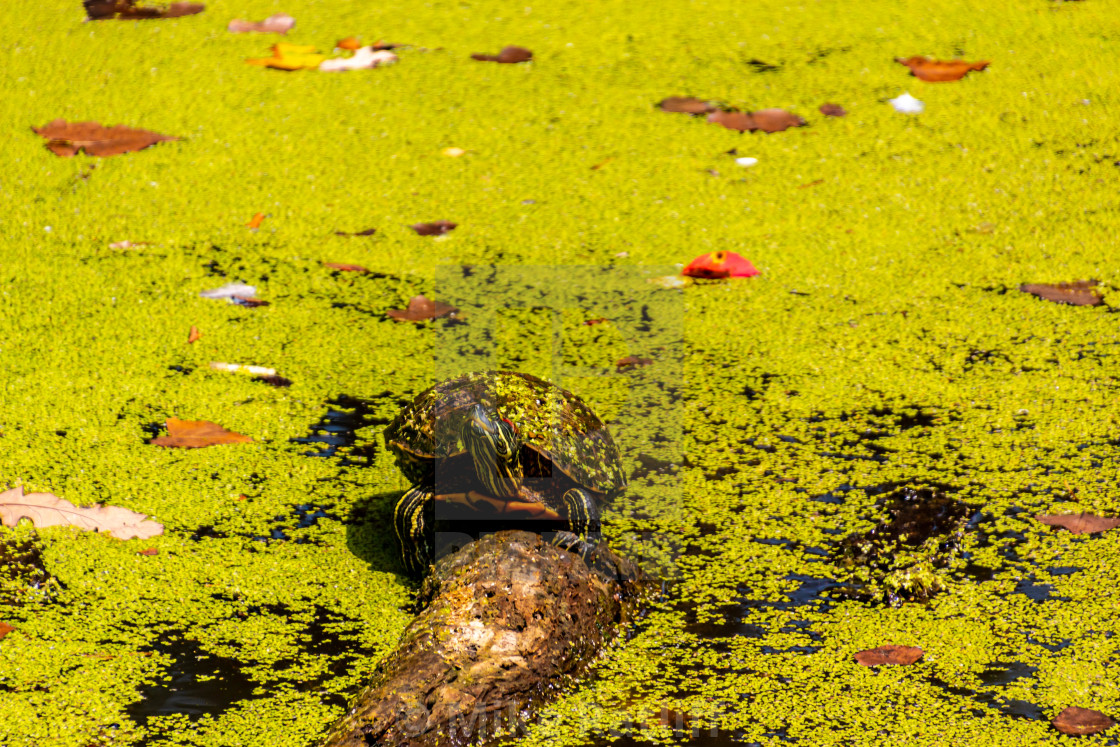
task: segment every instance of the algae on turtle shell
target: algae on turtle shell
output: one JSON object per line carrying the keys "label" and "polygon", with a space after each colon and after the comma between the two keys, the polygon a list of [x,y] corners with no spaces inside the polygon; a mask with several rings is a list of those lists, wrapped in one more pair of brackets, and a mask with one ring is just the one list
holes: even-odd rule
{"label": "algae on turtle shell", "polygon": [[529,532],[513,530],[488,535],[439,561],[420,592],[425,607],[404,632],[397,648],[381,663],[371,681],[332,730],[323,747],[463,745],[519,728],[534,708],[555,694],[567,679],[580,674],[630,617],[648,580],[635,565],[601,545],[586,562]]}

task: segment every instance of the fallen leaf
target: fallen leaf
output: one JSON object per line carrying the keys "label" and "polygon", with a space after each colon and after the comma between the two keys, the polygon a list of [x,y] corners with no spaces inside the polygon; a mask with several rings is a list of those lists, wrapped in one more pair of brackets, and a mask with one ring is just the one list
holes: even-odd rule
{"label": "fallen leaf", "polygon": [[909,68],[913,76],[928,82],[946,82],[959,80],[971,71],[981,71],[988,67],[990,61],[968,62],[962,60],[940,61],[922,56],[913,56],[908,58],[895,58],[896,62]]}
{"label": "fallen leaf", "polygon": [[350,233],[351,232],[335,231],[334,235],[346,237],[361,237],[374,235],[377,229],[371,228],[362,231]]}
{"label": "fallen leaf", "polygon": [[218,288],[200,291],[198,295],[203,298],[216,299],[226,298],[231,299],[240,297],[245,298],[254,296],[257,290],[255,286],[239,283],[229,283]]}
{"label": "fallen leaf", "polygon": [[490,61],[502,63],[519,63],[528,61],[532,59],[533,54],[530,50],[516,46],[507,46],[502,49],[498,55],[474,54],[471,55],[472,59],[482,61]]}
{"label": "fallen leaf", "polygon": [[258,212],[247,222],[246,226],[252,230],[256,230],[259,228],[266,216],[264,213]]}
{"label": "fallen leaf", "polygon": [[271,305],[268,301],[253,297],[247,297],[235,296],[228,299],[233,303],[250,308]]}
{"label": "fallen leaf", "polygon": [[886,645],[872,649],[864,650],[856,653],[854,657],[856,662],[863,666],[904,665],[912,665],[921,659],[924,653],[920,647],[893,645]]}
{"label": "fallen leaf", "polygon": [[372,47],[361,47],[351,57],[324,60],[319,66],[318,70],[328,72],[347,71],[361,69],[371,69],[397,62],[399,58],[395,53],[387,50],[376,50]]}
{"label": "fallen leaf", "polygon": [[130,128],[120,125],[107,127],[95,122],[68,122],[62,119],[56,119],[40,128],[31,128],[34,132],[48,140],[46,147],[59,157],[71,157],[82,151],[91,156],[106,157],[144,149],[159,142],[180,140],[178,138],[144,130]]}
{"label": "fallen leaf", "polygon": [[456,228],[458,224],[445,220],[434,221],[434,222],[416,224],[409,226],[421,236],[440,235],[445,234]]}
{"label": "fallen leaf", "polygon": [[338,263],[324,262],[323,266],[334,270],[343,271],[365,273],[369,272],[368,268],[358,265]]}
{"label": "fallen leaf", "polygon": [[595,164],[590,167],[591,170],[598,170],[600,169],[616,158],[611,156]]}
{"label": "fallen leaf", "polygon": [[800,185],[798,185],[797,189],[802,189],[818,185],[824,182],[823,178],[819,179]]}
{"label": "fallen leaf", "polygon": [[820,106],[819,110],[823,115],[837,117],[846,116],[847,112],[842,106],[832,103],[827,103]]}
{"label": "fallen leaf", "polygon": [[138,551],[138,555],[149,556],[156,556],[160,553],[157,548],[146,548],[146,549]]}
{"label": "fallen leaf", "polygon": [[296,45],[284,43],[278,43],[272,47],[272,57],[266,58],[247,59],[245,63],[276,69],[291,71],[303,69],[316,69],[326,59],[326,55],[320,54],[314,46]]}
{"label": "fallen leaf", "polygon": [[337,42],[335,47],[339,49],[354,51],[360,49],[362,45],[357,37],[347,37]]}
{"label": "fallen leaf", "polygon": [[204,10],[205,6],[199,3],[183,2],[174,2],[165,7],[136,7],[136,0],[84,0],[83,3],[89,20],[106,20],[111,19],[132,20],[180,17],[199,13]]}
{"label": "fallen leaf", "polygon": [[389,317],[399,320],[416,322],[446,316],[458,312],[457,308],[443,303],[434,301],[420,294],[410,299],[407,309],[401,310],[390,310],[386,312]]}
{"label": "fallen leaf", "polygon": [[75,526],[84,530],[107,533],[119,539],[148,538],[162,534],[163,526],[143,515],[120,507],[96,505],[79,507],[50,493],[36,493],[24,494],[22,487],[15,487],[0,494],[0,521],[4,526],[15,527],[21,519],[28,518],[36,528],[55,526]]}
{"label": "fallen leaf", "polygon": [[583,322],[583,326],[593,326],[598,324],[607,323],[609,320],[605,318],[592,318],[594,319],[589,319]]}
{"label": "fallen leaf", "polygon": [[189,332],[187,342],[189,344],[196,342],[197,340],[201,338],[202,334],[195,325],[191,325]]}
{"label": "fallen leaf", "polygon": [[0,622],[0,640],[10,633],[16,629],[14,627],[6,623]]}
{"label": "fallen leaf", "polygon": [[710,102],[706,102],[694,97],[669,97],[656,104],[662,110],[668,112],[675,112],[686,113],[694,115],[705,114],[715,111],[718,108]]}
{"label": "fallen leaf", "polygon": [[616,367],[620,368],[632,366],[645,366],[654,363],[651,359],[634,356],[628,356],[621,359],[616,362]]}
{"label": "fallen leaf", "polygon": [[1048,526],[1067,530],[1074,534],[1087,534],[1098,533],[1120,527],[1120,518],[1101,517],[1092,514],[1082,513],[1081,514],[1059,515],[1043,515],[1035,516],[1036,520]]}
{"label": "fallen leaf", "polygon": [[208,421],[185,421],[170,417],[165,423],[169,435],[152,438],[149,443],[163,447],[198,448],[215,445],[253,442],[250,437],[227,430],[216,424]]}
{"label": "fallen leaf", "polygon": [[464,149],[456,147],[448,147],[441,150],[441,155],[448,157],[458,157],[463,155],[468,152]]}
{"label": "fallen leaf", "polygon": [[1053,302],[1082,306],[1094,306],[1102,303],[1102,295],[1094,288],[1099,283],[1093,280],[1053,284],[1023,284],[1019,286],[1019,290]]}
{"label": "fallen leaf", "polygon": [[912,114],[916,114],[921,113],[924,109],[924,103],[907,92],[888,101],[895,110],[901,113]]}
{"label": "fallen leaf", "polygon": [[246,33],[250,32],[286,34],[295,26],[295,19],[290,15],[283,13],[276,13],[259,22],[251,22],[239,19],[232,20],[226,29],[231,33]]}
{"label": "fallen leaf", "polygon": [[773,133],[783,131],[790,128],[805,126],[806,122],[800,117],[782,109],[765,109],[753,113],[718,111],[714,111],[707,116],[707,121],[732,129],[740,131],[751,131],[760,130],[767,133]]}
{"label": "fallen leaf", "polygon": [[292,380],[286,378],[278,375],[263,375],[259,376],[255,376],[254,380],[259,381],[278,388],[291,386],[293,384]]}
{"label": "fallen leaf", "polygon": [[753,264],[737,253],[722,250],[702,255],[691,262],[684,268],[682,274],[689,277],[713,279],[717,278],[738,277],[752,277],[760,274]]}
{"label": "fallen leaf", "polygon": [[1104,731],[1115,725],[1115,721],[1103,713],[1095,710],[1071,706],[1062,710],[1054,719],[1052,723],[1059,732],[1068,735],[1090,735]]}

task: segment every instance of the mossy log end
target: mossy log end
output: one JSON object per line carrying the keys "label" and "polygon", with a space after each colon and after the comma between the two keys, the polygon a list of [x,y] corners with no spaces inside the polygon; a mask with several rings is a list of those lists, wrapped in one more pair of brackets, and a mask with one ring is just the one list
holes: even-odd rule
{"label": "mossy log end", "polygon": [[539,535],[522,531],[506,531],[489,535],[442,559],[424,584],[420,600],[428,604],[404,632],[397,649],[380,664],[371,681],[332,730],[323,747],[367,747],[371,745],[451,746],[468,744],[522,724],[532,710],[591,662],[628,618],[644,582],[638,567],[602,548],[587,562],[542,540]]}

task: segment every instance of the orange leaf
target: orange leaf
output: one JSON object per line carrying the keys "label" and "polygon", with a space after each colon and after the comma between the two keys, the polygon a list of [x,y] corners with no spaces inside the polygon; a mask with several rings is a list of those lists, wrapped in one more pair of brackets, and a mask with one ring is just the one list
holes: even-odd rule
{"label": "orange leaf", "polygon": [[258,212],[246,224],[248,228],[255,230],[259,228],[266,216],[264,213]]}
{"label": "orange leaf", "polygon": [[946,82],[959,80],[971,71],[982,71],[989,65],[989,61],[973,62],[967,62],[962,60],[938,61],[922,56],[913,56],[908,58],[895,58],[896,62],[909,68],[913,76],[928,82]]}
{"label": "orange leaf", "polygon": [[686,113],[694,115],[705,114],[715,111],[716,107],[710,103],[706,102],[694,97],[669,97],[656,104],[662,110],[668,112],[675,112]]}
{"label": "orange leaf", "polygon": [[1113,726],[1116,722],[1105,714],[1095,710],[1071,706],[1061,711],[1054,719],[1052,723],[1059,732],[1068,735],[1087,735],[1094,734],[1104,731]]}
{"label": "orange leaf", "polygon": [[368,273],[369,269],[358,265],[340,263],[324,262],[322,266],[339,271],[346,271],[364,273]]}
{"label": "orange leaf", "polygon": [[704,278],[708,279],[734,277],[752,277],[760,274],[753,264],[736,253],[723,250],[709,253],[696,258],[685,267],[682,274],[689,277]]}
{"label": "orange leaf", "polygon": [[1120,519],[1103,517],[1085,513],[1068,515],[1040,515],[1035,517],[1037,521],[1051,527],[1064,529],[1074,534],[1090,534],[1097,533],[1120,527]]}
{"label": "orange leaf", "polygon": [[348,37],[338,41],[335,46],[336,48],[353,51],[359,49],[362,45],[357,37]]}
{"label": "orange leaf", "polygon": [[619,359],[616,363],[616,367],[620,368],[632,366],[642,366],[649,365],[653,363],[651,359],[634,356],[629,356]]}
{"label": "orange leaf", "polygon": [[447,233],[457,227],[457,224],[446,220],[441,220],[428,223],[422,223],[409,226],[420,235],[424,236],[433,235],[442,235]]}
{"label": "orange leaf", "polygon": [[201,338],[202,334],[197,327],[192,325],[189,332],[187,343],[190,344],[196,341]]}
{"label": "orange leaf", "polygon": [[161,436],[150,440],[151,444],[167,447],[192,448],[199,448],[212,445],[252,442],[250,437],[227,430],[216,424],[208,421],[185,421],[170,417],[166,422],[168,436]]}
{"label": "orange leaf", "polygon": [[14,626],[1,622],[0,623],[0,639],[3,639],[6,635],[15,630]]}
{"label": "orange leaf", "polygon": [[407,309],[403,310],[390,310],[385,313],[391,318],[406,321],[423,321],[448,315],[458,312],[457,308],[443,303],[437,302],[420,295],[410,299]]}
{"label": "orange leaf", "polygon": [[138,551],[138,555],[149,556],[156,556],[160,553],[157,548],[146,548],[146,549]]}
{"label": "orange leaf", "polygon": [[1059,303],[1083,306],[1094,306],[1102,303],[1102,297],[1095,287],[1099,283],[1093,280],[1053,284],[1021,284],[1018,289],[1043,299]]}
{"label": "orange leaf", "polygon": [[178,138],[144,130],[129,128],[121,125],[107,127],[95,122],[68,122],[62,119],[56,119],[40,128],[31,128],[34,132],[48,140],[46,147],[60,157],[71,157],[82,151],[91,156],[105,157],[144,149],[159,142],[180,140]]}
{"label": "orange leaf", "polygon": [[718,111],[708,114],[707,121],[732,129],[740,131],[753,131],[760,130],[767,133],[775,133],[794,127],[806,126],[805,120],[800,117],[782,109],[770,108],[751,113]]}
{"label": "orange leaf", "polygon": [[471,55],[472,59],[480,61],[491,61],[510,64],[524,62],[528,61],[532,59],[533,54],[530,50],[516,46],[507,46],[502,49],[498,55],[474,54]]}
{"label": "orange leaf", "polygon": [[924,653],[920,647],[893,645],[887,645],[858,652],[854,657],[856,662],[863,666],[902,665],[911,665],[921,659]]}

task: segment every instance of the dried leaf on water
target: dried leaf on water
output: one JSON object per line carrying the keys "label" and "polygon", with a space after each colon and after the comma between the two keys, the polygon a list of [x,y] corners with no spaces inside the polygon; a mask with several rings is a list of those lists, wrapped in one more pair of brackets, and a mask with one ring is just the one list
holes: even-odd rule
{"label": "dried leaf on water", "polygon": [[80,151],[92,156],[106,157],[144,149],[160,142],[180,140],[179,138],[139,129],[135,129],[120,125],[107,127],[95,122],[68,122],[62,119],[56,119],[39,128],[31,127],[34,132],[48,140],[46,147],[58,157],[72,157]]}
{"label": "dried leaf on water", "polygon": [[456,307],[429,299],[422,295],[411,298],[407,308],[403,310],[390,310],[386,312],[389,317],[397,320],[417,322],[450,315],[459,311]]}
{"label": "dried leaf on water", "polygon": [[295,19],[290,15],[283,13],[276,13],[258,22],[252,22],[239,19],[232,20],[227,27],[228,31],[234,33],[275,33],[285,35],[295,26]]}
{"label": "dried leaf on water", "polygon": [[823,114],[827,116],[839,117],[846,116],[847,112],[841,105],[833,103],[825,103],[819,107],[819,111]]}
{"label": "dried leaf on water", "polygon": [[183,2],[174,2],[169,5],[161,7],[138,7],[135,0],[82,0],[89,20],[107,20],[111,19],[128,20],[136,20],[180,17],[200,13],[206,8],[202,3]]}
{"label": "dried leaf on water", "polygon": [[662,110],[668,112],[674,112],[687,113],[693,115],[706,114],[717,110],[716,106],[710,102],[703,101],[694,97],[669,97],[656,104]]}
{"label": "dried leaf on water", "polygon": [[409,226],[420,235],[425,236],[446,234],[458,226],[456,223],[444,220],[441,220],[428,223],[420,223]]}
{"label": "dried leaf on water", "polygon": [[1051,527],[1067,530],[1074,534],[1091,534],[1105,531],[1120,527],[1120,518],[1110,518],[1084,513],[1079,514],[1061,515],[1040,515],[1035,517],[1037,521]]}
{"label": "dried leaf on water", "polygon": [[357,37],[348,37],[338,41],[335,46],[335,48],[344,50],[355,51],[359,49],[363,46]]}
{"label": "dried leaf on water", "polygon": [[897,645],[885,645],[875,648],[861,651],[855,654],[855,661],[862,666],[905,665],[912,665],[922,658],[924,652],[920,647]]}
{"label": "dried leaf on water", "polygon": [[0,622],[0,640],[10,633],[16,629],[14,627],[6,623]]}
{"label": "dried leaf on water", "polygon": [[722,250],[705,254],[692,260],[684,269],[682,274],[688,277],[711,279],[734,277],[752,277],[760,274],[750,261],[736,253]]}
{"label": "dried leaf on water", "polygon": [[616,367],[621,368],[634,366],[635,367],[649,365],[653,363],[651,359],[634,356],[629,356],[619,359],[616,363]]}
{"label": "dried leaf on water", "polygon": [[509,64],[525,62],[532,59],[533,53],[528,49],[517,46],[506,46],[496,55],[489,55],[478,53],[471,55],[472,59],[480,61],[490,61]]}
{"label": "dried leaf on water", "polygon": [[914,56],[906,58],[895,58],[896,62],[909,68],[913,76],[928,82],[947,82],[959,80],[971,71],[981,71],[990,65],[990,61],[970,62],[961,60],[941,61],[922,56]]}
{"label": "dried leaf on water", "polygon": [[0,493],[0,521],[4,526],[15,527],[23,517],[29,519],[36,528],[55,526],[75,526],[83,530],[107,533],[119,539],[148,538],[162,534],[163,526],[141,514],[120,507],[96,505],[84,507],[79,507],[50,493],[34,493],[24,494],[22,487],[16,487]]}
{"label": "dried leaf on water", "polygon": [[361,237],[374,235],[377,229],[371,228],[357,232],[334,231],[334,235],[346,237]]}
{"label": "dried leaf on water", "polygon": [[1061,711],[1054,719],[1052,723],[1059,732],[1068,735],[1089,735],[1098,733],[1106,730],[1113,726],[1116,722],[1104,713],[1094,710],[1071,706]]}
{"label": "dried leaf on water", "polygon": [[326,55],[320,54],[315,46],[297,45],[285,43],[279,43],[272,46],[272,57],[247,59],[245,63],[276,69],[291,71],[303,69],[316,69],[326,59]]}
{"label": "dried leaf on water", "polygon": [[217,424],[207,421],[185,421],[170,417],[165,423],[169,435],[153,438],[148,442],[152,444],[165,447],[190,448],[198,448],[215,445],[252,442],[252,438],[238,433],[227,430]]}
{"label": "dried leaf on water", "polygon": [[257,212],[253,216],[246,224],[248,228],[255,231],[259,228],[263,221],[267,217],[265,213]]}
{"label": "dried leaf on water", "polygon": [[780,132],[793,127],[806,126],[806,121],[797,115],[782,109],[773,108],[752,112],[714,111],[707,116],[707,121],[731,129],[742,131],[762,131],[768,133]]}
{"label": "dried leaf on water", "polygon": [[1102,296],[1096,288],[1099,282],[1092,280],[1067,282],[1066,283],[1048,284],[1021,284],[1018,289],[1043,299],[1059,303],[1081,306],[1094,306],[1102,303]]}
{"label": "dried leaf on water", "polygon": [[201,338],[202,334],[196,326],[192,325],[189,331],[187,342],[189,344],[196,342],[197,340]]}
{"label": "dried leaf on water", "polygon": [[324,60],[319,66],[319,71],[331,72],[346,71],[362,69],[371,69],[397,62],[399,58],[395,53],[387,50],[377,50],[371,46],[359,48],[351,57]]}
{"label": "dried leaf on water", "polygon": [[364,273],[368,273],[369,269],[363,266],[351,264],[324,262],[323,266],[327,268],[339,271]]}

